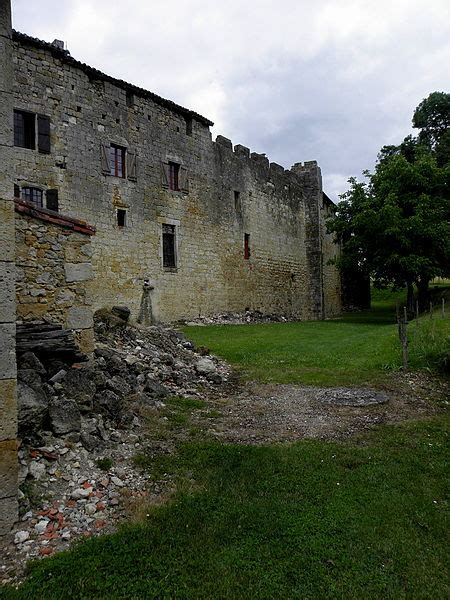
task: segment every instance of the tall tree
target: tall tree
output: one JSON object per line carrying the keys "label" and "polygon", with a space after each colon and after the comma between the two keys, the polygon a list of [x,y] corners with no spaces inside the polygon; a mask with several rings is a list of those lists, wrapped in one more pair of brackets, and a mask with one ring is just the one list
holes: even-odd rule
{"label": "tall tree", "polygon": [[362,274],[368,274],[376,284],[382,287],[389,285],[406,286],[408,291],[408,309],[413,310],[413,284],[417,284],[421,306],[425,305],[429,282],[433,277],[450,275],[450,167],[438,167],[434,156],[420,148],[415,148],[412,156],[409,144],[405,144],[408,148],[408,159],[400,147],[383,149],[373,174],[366,172],[367,182],[362,183],[351,178],[350,188],[337,207],[336,215],[328,223],[329,230],[335,233],[342,246],[343,252],[337,263],[343,269],[356,266]]}
{"label": "tall tree", "polygon": [[429,149],[435,153],[437,162],[439,166],[444,166],[450,162],[450,94],[442,92],[434,92],[421,102],[415,110],[413,117],[413,127],[419,129],[418,139],[419,143],[426,145]]}

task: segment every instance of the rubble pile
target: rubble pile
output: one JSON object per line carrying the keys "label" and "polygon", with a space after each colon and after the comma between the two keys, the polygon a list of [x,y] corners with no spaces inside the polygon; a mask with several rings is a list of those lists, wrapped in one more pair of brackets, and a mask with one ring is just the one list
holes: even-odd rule
{"label": "rubble pile", "polygon": [[20,521],[14,529],[14,540],[5,554],[5,561],[0,568],[0,578],[10,579],[28,558],[48,555],[69,545],[72,539],[111,530],[124,515],[125,506],[134,500],[148,501],[150,496],[165,493],[160,482],[150,481],[147,475],[133,465],[132,456],[147,450],[143,418],[148,408],[158,412],[165,407],[164,399],[170,396],[205,397],[221,391],[230,379],[230,368],[202,348],[197,349],[177,331],[163,326],[140,327],[128,325],[126,311],[100,311],[95,317],[96,349],[93,355],[83,362],[72,363],[63,355],[41,355],[28,351],[18,357],[19,448]]}
{"label": "rubble pile", "polygon": [[290,318],[276,314],[266,314],[256,310],[248,310],[243,313],[228,312],[211,316],[200,316],[195,319],[191,319],[187,321],[180,321],[180,324],[189,326],[192,325],[229,324],[268,323],[275,322],[286,322],[299,319],[295,317]]}
{"label": "rubble pile", "polygon": [[213,356],[205,355],[208,349],[202,349],[202,354],[196,352],[192,343],[184,338],[181,333],[163,326],[137,327],[128,325],[122,317],[110,312],[103,311],[96,316],[95,326],[97,346],[93,356],[83,363],[68,364],[57,357],[37,357],[33,352],[26,352],[18,358],[19,437],[27,443],[40,444],[51,434],[71,442],[80,442],[87,451],[104,448],[109,440],[108,431],[113,427],[125,429],[131,425],[134,418],[139,416],[143,407],[156,406],[167,396],[202,396],[218,388],[228,381],[230,373],[228,367]]}

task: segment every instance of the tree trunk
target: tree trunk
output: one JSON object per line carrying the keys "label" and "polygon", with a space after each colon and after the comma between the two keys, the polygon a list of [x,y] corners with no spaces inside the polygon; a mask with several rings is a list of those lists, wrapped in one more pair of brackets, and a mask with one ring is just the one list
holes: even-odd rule
{"label": "tree trunk", "polygon": [[427,310],[429,306],[429,279],[421,279],[417,282],[419,309],[421,312]]}
{"label": "tree trunk", "polygon": [[412,318],[414,314],[414,290],[413,283],[411,282],[407,282],[407,294],[406,305],[408,316],[408,318]]}

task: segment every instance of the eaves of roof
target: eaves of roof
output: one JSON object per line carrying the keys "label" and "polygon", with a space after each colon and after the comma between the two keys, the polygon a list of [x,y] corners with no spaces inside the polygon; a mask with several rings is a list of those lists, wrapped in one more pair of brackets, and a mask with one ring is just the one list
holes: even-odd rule
{"label": "eaves of roof", "polygon": [[199,114],[193,111],[183,107],[169,100],[163,98],[154,93],[134,85],[108,75],[73,58],[68,51],[62,49],[52,44],[17,31],[13,30],[13,40],[22,44],[31,46],[49,51],[54,56],[66,63],[83,71],[86,75],[92,79],[107,81],[118,87],[137,95],[145,98],[149,98],[157,104],[163,106],[184,117],[194,119],[207,126],[214,126],[213,122]]}

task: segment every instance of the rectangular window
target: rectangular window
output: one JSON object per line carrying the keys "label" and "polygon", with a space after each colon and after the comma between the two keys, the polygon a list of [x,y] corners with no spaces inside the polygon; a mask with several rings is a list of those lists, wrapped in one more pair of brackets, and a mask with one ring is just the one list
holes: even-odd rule
{"label": "rectangular window", "polygon": [[176,268],[176,247],[175,230],[175,226],[171,225],[163,224],[162,227],[163,265],[164,268]]}
{"label": "rectangular window", "polygon": [[170,162],[168,163],[169,167],[169,189],[175,191],[179,191],[179,176],[180,166],[178,163]]}
{"label": "rectangular window", "polygon": [[31,203],[40,208],[44,207],[43,206],[43,191],[40,189],[32,187],[23,187],[21,191],[21,198],[26,201]]}
{"label": "rectangular window", "polygon": [[250,234],[246,233],[244,235],[244,259],[248,260],[250,257]]}
{"label": "rectangular window", "polygon": [[239,212],[241,209],[240,196],[240,192],[238,191],[234,191],[234,205],[235,211]]}
{"label": "rectangular window", "polygon": [[193,122],[192,118],[186,117],[186,135],[191,136],[193,135]]}
{"label": "rectangular window", "polygon": [[31,149],[35,149],[35,116],[34,114],[22,111],[14,110],[14,146]]}
{"label": "rectangular window", "polygon": [[117,223],[118,227],[122,227],[122,228],[126,226],[126,210],[122,209],[117,209]]}
{"label": "rectangular window", "polygon": [[110,149],[109,157],[110,175],[122,178],[126,177],[125,176],[125,161],[126,149],[123,147],[117,145],[111,144]]}

